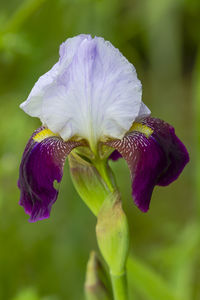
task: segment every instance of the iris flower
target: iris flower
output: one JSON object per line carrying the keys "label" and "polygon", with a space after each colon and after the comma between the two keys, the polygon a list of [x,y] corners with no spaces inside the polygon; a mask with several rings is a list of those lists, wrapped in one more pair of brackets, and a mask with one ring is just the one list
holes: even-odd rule
{"label": "iris flower", "polygon": [[99,37],[93,38],[89,35],[81,35],[68,39],[60,47],[60,57],[58,62],[46,73],[38,79],[26,101],[19,106],[32,117],[38,117],[43,125],[35,131],[28,142],[22,157],[20,168],[18,185],[21,191],[20,204],[30,216],[31,223],[49,217],[51,208],[59,195],[53,181],[61,182],[64,164],[67,156],[76,147],[86,147],[94,156],[100,156],[104,148],[112,150],[106,159],[116,160],[121,157],[125,159],[129,167],[132,181],[132,195],[136,204],[140,210],[144,212],[148,210],[153,189],[155,185],[165,186],[176,180],[189,160],[188,152],[183,144],[176,135],[173,127],[164,121],[150,116],[150,111],[142,101],[142,87],[133,65],[109,42]]}

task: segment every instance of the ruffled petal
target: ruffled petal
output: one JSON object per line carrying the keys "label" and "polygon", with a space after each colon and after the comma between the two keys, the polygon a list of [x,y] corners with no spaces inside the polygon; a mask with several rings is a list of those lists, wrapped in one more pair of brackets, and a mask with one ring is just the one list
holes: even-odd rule
{"label": "ruffled petal", "polygon": [[60,60],[51,70],[39,79],[28,98],[20,107],[28,114],[39,117],[43,123],[54,132],[58,133],[65,140],[75,135],[79,136],[89,141],[91,145],[95,145],[99,140],[105,137],[122,138],[129,129],[136,118],[146,116],[150,114],[149,109],[141,102],[142,88],[134,67],[112,44],[100,37],[96,37],[92,39],[90,35],[81,35],[70,39],[61,45],[60,52]]}
{"label": "ruffled petal", "polygon": [[43,101],[45,97],[45,93],[48,92],[49,88],[55,83],[59,75],[62,75],[63,69],[67,68],[70,64],[74,56],[75,52],[81,41],[85,39],[86,35],[79,35],[78,37],[69,39],[65,43],[61,44],[60,49],[60,59],[48,72],[41,76],[35,84],[30,93],[26,101],[22,102],[20,106],[26,113],[33,117],[39,117],[42,123],[46,124],[42,109],[43,105]]}
{"label": "ruffled petal", "polygon": [[[178,177],[189,160],[189,156],[186,148],[176,135],[173,127],[167,123],[159,119],[148,117],[140,121],[140,123],[135,126],[135,130],[126,134],[122,140],[109,140],[106,144],[116,149],[126,160],[130,169],[132,181],[132,195],[136,204],[142,212],[146,212],[149,208],[150,201],[154,186],[157,185],[167,185],[174,181]],[[114,158],[116,154],[114,150]]]}
{"label": "ruffled petal", "polygon": [[58,191],[54,186],[54,181],[60,182],[63,175],[63,168],[66,157],[74,147],[80,146],[80,143],[71,141],[65,142],[59,137],[54,135],[48,129],[41,127],[35,131],[28,142],[23,154],[20,168],[18,184],[21,192],[20,200],[19,204],[24,207],[26,213],[30,215],[30,222],[33,222],[44,219],[49,217],[52,205],[56,200],[58,195]]}
{"label": "ruffled petal", "polygon": [[148,117],[143,119],[142,124],[147,126],[153,130],[152,136],[155,140],[160,146],[160,147],[164,149],[168,161],[166,169],[162,172],[158,180],[157,185],[164,186],[168,185],[172,182],[178,178],[185,166],[189,161],[189,155],[187,150],[185,146],[175,134],[175,129],[169,124],[157,118]]}

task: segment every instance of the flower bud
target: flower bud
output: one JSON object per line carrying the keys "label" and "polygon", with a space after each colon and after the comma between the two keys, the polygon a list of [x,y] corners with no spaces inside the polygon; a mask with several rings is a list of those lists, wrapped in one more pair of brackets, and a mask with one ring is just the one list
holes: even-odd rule
{"label": "flower bud", "polygon": [[127,219],[122,207],[119,193],[116,191],[110,194],[105,200],[99,213],[98,218],[96,229],[97,239],[99,247],[103,256],[109,267],[111,273],[116,276],[121,275],[125,272],[125,269],[128,252],[129,246],[129,233]]}
{"label": "flower bud", "polygon": [[74,185],[77,191],[82,199],[95,215],[97,215],[104,201],[107,197],[109,195],[110,191],[108,187],[93,164],[87,160],[83,158],[79,155],[74,152],[69,155],[69,163],[71,175]]}
{"label": "flower bud", "polygon": [[[101,279],[100,275],[103,271],[103,269],[97,256],[95,252],[91,252],[89,260],[87,265],[86,276],[85,287],[85,291],[86,299],[89,300],[108,300],[110,299],[108,290],[106,288],[102,280]],[[105,278],[105,274],[103,274],[104,276]]]}

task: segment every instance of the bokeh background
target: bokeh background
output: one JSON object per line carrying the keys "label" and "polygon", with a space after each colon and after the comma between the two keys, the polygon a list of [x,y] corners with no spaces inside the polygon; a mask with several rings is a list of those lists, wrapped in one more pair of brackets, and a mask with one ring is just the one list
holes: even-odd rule
{"label": "bokeh background", "polygon": [[153,116],[163,119],[175,126],[177,135],[183,140],[189,151],[191,160],[178,180],[166,188],[156,187],[153,194],[150,211],[146,214],[142,213],[132,204],[129,173],[125,162],[111,163],[121,190],[125,210],[128,216],[131,234],[131,253],[134,263],[128,267],[131,299],[144,300],[160,300],[165,299],[200,300],[200,258],[199,254],[200,226],[200,71],[200,0],[31,0],[27,1],[17,0],[1,0],[0,5],[0,192],[0,299],[23,300],[43,300],[82,299],[86,265],[90,250],[98,250],[95,235],[96,220],[77,194],[72,184],[67,163],[60,189],[59,197],[52,210],[50,219],[32,224],[28,222],[28,217],[19,205],[19,191],[17,187],[18,170],[22,154],[26,143],[33,131],[40,126],[40,121],[27,115],[19,109],[19,104],[25,100],[38,77],[50,69],[58,59],[58,49],[60,44],[69,37],[82,33],[89,33],[93,35],[101,36],[110,41],[135,65],[138,75],[143,85],[143,100],[151,110]]}

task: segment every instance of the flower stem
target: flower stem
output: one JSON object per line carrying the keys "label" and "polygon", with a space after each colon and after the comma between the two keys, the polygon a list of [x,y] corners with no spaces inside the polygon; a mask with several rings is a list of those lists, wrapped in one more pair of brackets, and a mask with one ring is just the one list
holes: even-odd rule
{"label": "flower stem", "polygon": [[99,173],[102,178],[106,184],[108,188],[111,192],[113,192],[117,189],[115,179],[113,174],[112,171],[108,165],[107,161],[106,160],[102,160],[98,157],[96,157],[93,161],[94,166],[95,166]]}
{"label": "flower stem", "polygon": [[194,81],[193,85],[194,95],[194,106],[195,126],[195,135],[196,141],[195,139],[196,153],[196,157],[195,170],[196,174],[195,179],[195,198],[197,202],[197,220],[199,223],[200,217],[200,187],[199,183],[200,177],[200,159],[199,155],[200,147],[200,44],[199,44],[196,64],[196,68],[194,73],[194,77],[193,81]]}
{"label": "flower stem", "polygon": [[95,165],[100,174],[108,187],[111,192],[112,192],[116,189],[115,188],[112,183],[110,177],[108,173],[108,168],[105,164],[105,162],[100,161],[100,164],[98,160],[94,162]]}
{"label": "flower stem", "polygon": [[126,277],[126,273],[124,272],[123,274],[119,275],[115,275],[111,273],[111,277],[112,285],[114,296],[114,300],[128,300],[127,284]]}
{"label": "flower stem", "polygon": [[[98,245],[101,253],[110,271],[113,290],[113,300],[128,300],[128,296],[126,278],[126,271],[125,273],[127,259],[129,248],[129,231],[127,218],[122,206],[121,197],[116,185],[115,179],[106,159],[101,159],[100,156],[91,157],[89,161],[83,159],[80,152],[77,154],[72,152],[69,156],[69,162],[72,178],[76,188],[84,202],[85,202],[97,218],[96,231]],[[93,291],[98,287],[94,284],[91,290],[91,284],[87,285],[86,287],[88,299],[103,299],[97,290]],[[93,294],[98,297],[95,298],[91,298],[92,293]]]}
{"label": "flower stem", "polygon": [[95,165],[97,169],[107,185],[111,192],[110,196],[105,199],[100,211],[97,217],[98,220],[96,229],[98,245],[101,252],[110,270],[110,274],[111,278],[113,293],[114,300],[128,300],[128,290],[125,271],[129,245],[129,235],[128,224],[127,219],[122,207],[121,202],[120,195],[117,189],[114,178],[112,177],[112,173],[109,173],[109,167],[104,163],[106,162],[96,160]]}

